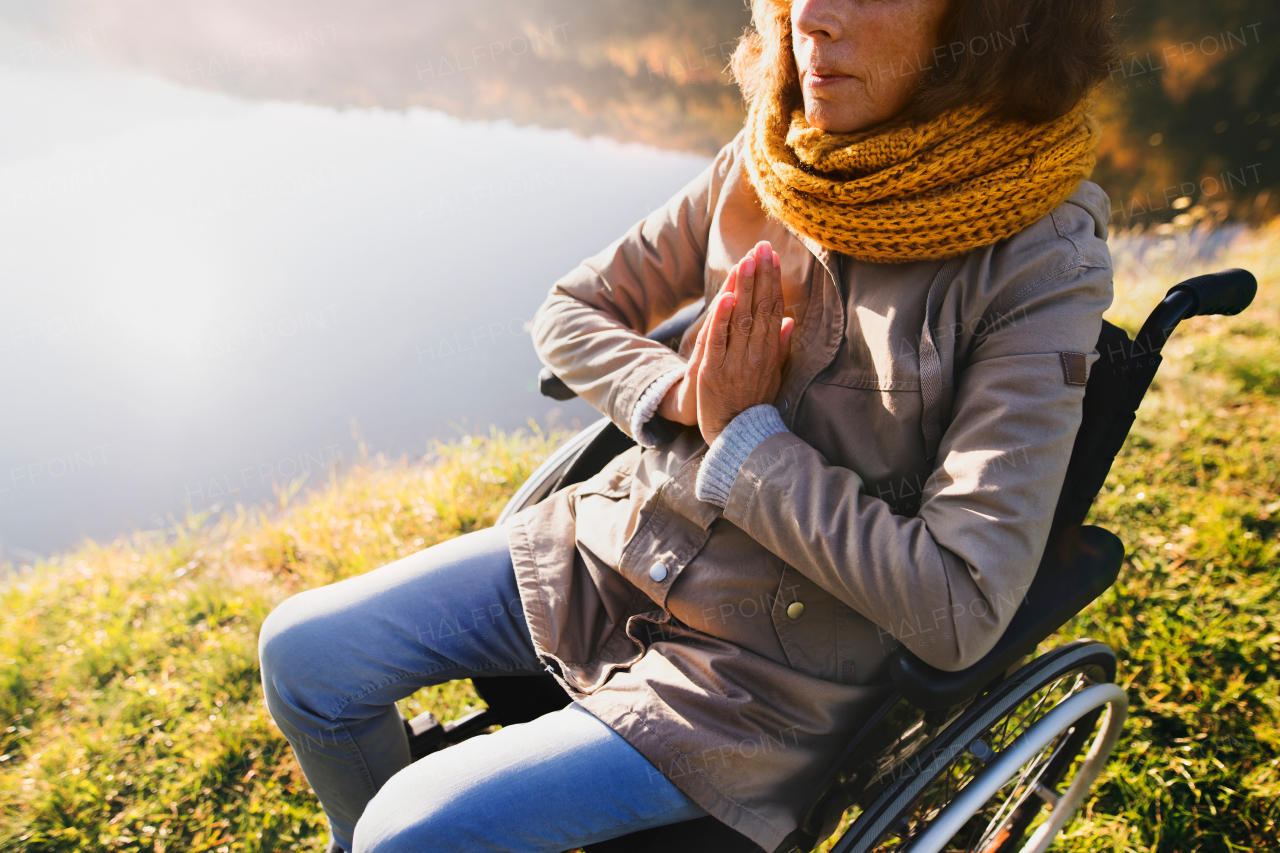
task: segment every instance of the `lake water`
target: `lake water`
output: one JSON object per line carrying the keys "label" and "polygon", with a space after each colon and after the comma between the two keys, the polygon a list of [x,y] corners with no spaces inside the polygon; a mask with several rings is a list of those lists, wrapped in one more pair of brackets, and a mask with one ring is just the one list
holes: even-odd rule
{"label": "lake water", "polygon": [[304,476],[322,483],[329,463],[352,459],[358,438],[390,455],[423,453],[433,440],[483,428],[591,420],[595,413],[579,401],[561,405],[538,396],[527,324],[552,282],[609,243],[703,170],[707,158],[505,124],[468,123],[428,111],[341,110],[279,102],[251,102],[75,62],[30,63],[0,73],[0,400],[0,561],[21,562],[91,538],[160,527],[186,510],[264,500],[276,483]]}

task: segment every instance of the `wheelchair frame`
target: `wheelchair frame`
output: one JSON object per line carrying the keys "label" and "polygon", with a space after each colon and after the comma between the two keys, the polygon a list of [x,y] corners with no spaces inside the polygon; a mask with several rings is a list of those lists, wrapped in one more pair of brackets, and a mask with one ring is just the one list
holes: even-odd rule
{"label": "wheelchair frame", "polygon": [[[875,849],[932,853],[946,849],[1001,853],[1045,851],[1088,792],[1118,741],[1127,710],[1127,696],[1114,682],[1117,658],[1106,645],[1089,639],[1069,643],[1028,661],[1038,645],[1115,582],[1126,553],[1113,533],[1082,523],[1134,421],[1135,413],[1161,361],[1160,351],[1180,321],[1196,315],[1240,313],[1256,295],[1256,279],[1245,270],[1227,270],[1173,286],[1134,339],[1104,321],[1097,348],[1101,356],[1088,377],[1082,417],[1045,552],[1030,589],[998,644],[975,665],[958,672],[937,671],[900,647],[889,666],[893,690],[831,765],[798,829],[773,853],[805,853],[833,835],[851,805],[861,810],[833,846],[833,853],[860,853]],[[488,708],[443,725],[428,713],[406,722],[414,759],[498,725],[520,723],[567,705],[570,698],[550,674],[545,676],[472,679]],[[559,447],[519,489],[499,517],[498,524],[556,491],[587,479],[634,442],[604,417]],[[639,832],[585,848],[590,853],[684,850],[708,853],[761,850],[753,842],[711,817]],[[702,308],[701,302],[688,306],[648,335],[674,348]],[[575,395],[545,368],[539,378],[542,393],[562,401]],[[1023,846],[1017,846],[1045,807],[1050,811]],[[963,847],[952,844],[967,833]]]}

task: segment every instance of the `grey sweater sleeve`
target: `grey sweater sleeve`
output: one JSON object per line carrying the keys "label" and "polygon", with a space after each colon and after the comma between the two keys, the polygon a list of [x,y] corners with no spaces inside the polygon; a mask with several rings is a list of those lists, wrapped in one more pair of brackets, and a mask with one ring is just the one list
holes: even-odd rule
{"label": "grey sweater sleeve", "polygon": [[770,404],[761,404],[748,409],[736,416],[710,447],[700,467],[695,486],[695,495],[699,500],[726,507],[731,489],[740,469],[753,450],[766,439],[787,429],[777,410]]}
{"label": "grey sweater sleeve", "polygon": [[641,446],[648,448],[656,447],[659,443],[648,428],[648,423],[655,415],[664,396],[685,374],[685,369],[676,368],[662,375],[652,382],[639,397],[632,413],[629,424],[632,435]]}

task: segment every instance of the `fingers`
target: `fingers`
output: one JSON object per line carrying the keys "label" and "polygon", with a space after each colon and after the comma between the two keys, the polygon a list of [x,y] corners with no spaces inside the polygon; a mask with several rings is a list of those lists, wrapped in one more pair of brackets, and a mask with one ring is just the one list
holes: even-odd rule
{"label": "fingers", "polygon": [[786,308],[784,295],[782,287],[782,269],[780,259],[777,253],[772,251],[775,270],[776,299],[781,318],[779,325],[779,344],[780,362],[784,364],[789,356],[791,335],[794,330],[795,322],[793,318],[784,316]]}
{"label": "fingers", "polygon": [[695,343],[686,367],[686,377],[696,377],[699,368],[704,357],[708,330],[711,324],[711,317],[714,312],[714,300],[711,309],[703,320],[695,339]]}
{"label": "fingers", "polygon": [[782,290],[780,257],[767,241],[760,241],[730,272],[720,296],[733,293],[734,301],[724,348],[731,363],[742,360],[754,369],[761,369],[774,359],[782,360],[781,329],[785,307]]}
{"label": "fingers", "polygon": [[730,270],[726,283],[721,292],[724,293],[730,293],[735,292],[739,268],[740,264]]}
{"label": "fingers", "polygon": [[732,358],[736,358],[745,354],[748,339],[752,329],[752,319],[759,263],[757,257],[757,250],[753,249],[738,265],[737,282],[735,292],[735,307],[732,315],[730,329],[730,339],[727,345]]}
{"label": "fingers", "polygon": [[789,356],[790,352],[791,337],[794,330],[795,324],[794,320],[789,317],[784,317],[781,322],[780,327],[780,362],[785,363]]}
{"label": "fingers", "polygon": [[709,331],[712,326],[718,302],[724,294],[732,294],[735,290],[738,271],[736,267],[730,270],[725,284],[720,293],[713,298],[696,336],[694,346],[687,364],[686,375],[695,379],[706,354]]}
{"label": "fingers", "polygon": [[699,330],[695,340],[695,344],[691,352],[686,371],[686,375],[695,375],[698,366],[702,360],[709,321],[709,316],[703,323]]}
{"label": "fingers", "polygon": [[775,399],[780,384],[782,360],[789,349],[795,322],[784,316],[780,258],[767,242],[761,241],[731,271],[725,285],[709,307],[707,317],[698,335],[691,358],[689,375],[697,374],[696,399],[697,422],[705,439],[710,443],[734,416],[752,406]]}
{"label": "fingers", "polygon": [[737,297],[736,307],[731,321],[729,351],[733,358],[745,355],[748,348],[748,340],[753,331],[754,324],[753,320],[756,308],[756,298],[767,256],[771,264],[771,250],[768,256],[762,253],[762,248],[768,244],[762,242],[755,245],[735,268],[737,275],[736,293]]}
{"label": "fingers", "polygon": [[747,362],[752,370],[774,370],[779,363],[780,331],[783,314],[783,301],[781,292],[780,271],[774,261],[776,256],[767,243],[761,242],[755,251],[758,262],[753,291],[754,296],[750,321],[751,332],[747,339],[746,354]]}
{"label": "fingers", "polygon": [[722,292],[713,302],[711,313],[704,327],[707,337],[701,359],[704,367],[721,368],[725,361],[730,339],[730,326],[737,303],[740,299],[740,295],[732,292],[728,293]]}

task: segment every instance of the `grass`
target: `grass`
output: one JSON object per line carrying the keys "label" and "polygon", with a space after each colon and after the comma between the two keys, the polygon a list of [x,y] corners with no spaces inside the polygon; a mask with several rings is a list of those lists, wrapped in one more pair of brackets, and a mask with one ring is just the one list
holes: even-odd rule
{"label": "grass", "polygon": [[1116,531],[1127,544],[1128,558],[1116,585],[1060,632],[1063,638],[1094,636],[1121,653],[1120,681],[1131,697],[1130,717],[1119,750],[1058,848],[1073,851],[1274,851],[1280,847],[1280,524],[1280,221],[1267,228],[1240,235],[1219,261],[1198,252],[1208,233],[1191,230],[1161,239],[1115,240],[1117,302],[1110,317],[1133,333],[1167,286],[1202,270],[1234,265],[1252,270],[1259,278],[1259,296],[1249,310],[1234,318],[1196,318],[1180,328],[1165,349],[1166,356],[1129,439],[1093,509],[1092,522]]}
{"label": "grass", "polygon": [[[0,851],[169,851],[231,853],[322,849],[327,838],[322,813],[261,702],[256,661],[257,626],[274,605],[293,592],[366,571],[436,542],[492,524],[506,499],[562,437],[535,432],[474,437],[438,449],[427,464],[369,458],[312,494],[283,491],[274,507],[238,508],[219,518],[192,515],[164,540],[134,537],[93,545],[16,572],[0,593]],[[1199,318],[1181,328],[1093,513],[1093,521],[1118,532],[1130,552],[1119,582],[1051,641],[1090,635],[1121,651],[1120,679],[1132,699],[1131,715],[1118,751],[1087,803],[1054,849],[1069,851],[1258,851],[1280,849],[1280,594],[1280,400],[1280,225],[1237,235],[1222,257],[1257,272],[1262,288],[1256,304],[1240,318]],[[1182,229],[1170,235],[1121,235],[1113,240],[1118,298],[1108,317],[1133,332],[1170,283],[1223,264],[1208,232]],[[430,708],[444,720],[460,716],[478,702],[467,682],[424,690],[403,703],[407,714]]]}
{"label": "grass", "polygon": [[[237,510],[216,522],[201,516],[188,518],[172,541],[117,540],[109,545],[88,545],[47,565],[25,569],[0,595],[0,758],[0,851],[277,851],[322,849],[327,840],[324,819],[286,744],[262,704],[256,650],[258,626],[275,604],[294,592],[361,573],[458,534],[492,525],[506,500],[561,438],[558,434],[495,434],[440,447],[429,465],[370,459],[294,506]],[[403,703],[410,716],[428,706],[444,719],[459,717],[479,702],[467,681],[423,691]]]}

